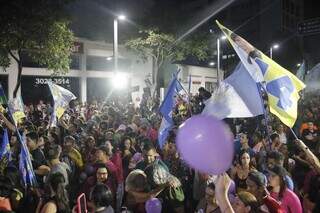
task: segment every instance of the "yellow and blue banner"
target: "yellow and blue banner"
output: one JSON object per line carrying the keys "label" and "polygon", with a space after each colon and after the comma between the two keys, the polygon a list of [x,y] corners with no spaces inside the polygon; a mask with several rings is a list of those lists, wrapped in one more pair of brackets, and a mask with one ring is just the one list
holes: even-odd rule
{"label": "yellow and blue banner", "polygon": [[76,99],[76,97],[73,93],[66,89],[51,82],[48,82],[48,85],[50,89],[51,93],[53,97],[54,103],[54,113],[53,113],[59,120],[63,114],[68,107],[70,101]]}
{"label": "yellow and blue banner", "polygon": [[256,82],[262,82],[265,86],[265,90],[268,96],[268,101],[270,112],[277,116],[284,124],[292,128],[297,118],[297,104],[300,97],[298,92],[305,88],[305,86],[303,82],[299,80],[296,76],[278,64],[258,50],[248,42],[222,25],[217,21],[218,25],[225,35],[237,53],[242,63],[243,63],[247,70]]}
{"label": "yellow and blue banner", "polygon": [[16,125],[17,125],[22,118],[26,117],[26,116],[24,112],[24,105],[21,96],[17,97],[8,101],[8,107],[12,115],[14,121]]}

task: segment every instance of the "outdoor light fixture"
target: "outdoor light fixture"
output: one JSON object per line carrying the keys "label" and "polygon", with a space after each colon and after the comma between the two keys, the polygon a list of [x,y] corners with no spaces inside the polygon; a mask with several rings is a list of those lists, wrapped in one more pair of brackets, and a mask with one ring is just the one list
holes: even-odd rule
{"label": "outdoor light fixture", "polygon": [[124,15],[119,15],[118,18],[120,20],[125,20],[126,18],[126,16]]}
{"label": "outdoor light fixture", "polygon": [[270,54],[270,57],[272,60],[273,56],[273,49],[278,49],[279,48],[279,44],[275,44],[270,47],[270,52],[269,50]]}
{"label": "outdoor light fixture", "polygon": [[112,59],[112,57],[107,57],[106,59],[109,61],[113,60]]}
{"label": "outdoor light fixture", "polygon": [[300,67],[302,65],[299,63],[298,62],[297,67]]}
{"label": "outdoor light fixture", "polygon": [[116,89],[120,89],[118,90],[125,89],[128,85],[128,78],[126,74],[120,72],[116,72],[114,75],[114,76],[112,80],[113,87]]}
{"label": "outdoor light fixture", "polygon": [[226,40],[227,38],[227,37],[223,35],[223,37],[222,35],[220,39],[222,40]]}
{"label": "outdoor light fixture", "polygon": [[216,64],[214,62],[210,62],[209,64],[210,66],[214,66]]}

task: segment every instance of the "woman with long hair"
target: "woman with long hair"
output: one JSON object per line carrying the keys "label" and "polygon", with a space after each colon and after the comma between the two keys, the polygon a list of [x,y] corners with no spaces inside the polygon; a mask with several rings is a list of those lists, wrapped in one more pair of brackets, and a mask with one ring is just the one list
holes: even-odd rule
{"label": "woman with long hair", "polygon": [[113,201],[113,198],[112,193],[108,187],[106,185],[98,183],[93,189],[92,193],[91,194],[91,198],[94,205],[95,213],[113,213],[114,211],[111,205]]}
{"label": "woman with long hair", "polygon": [[48,196],[42,199],[41,198],[37,208],[36,213],[64,213],[71,212],[69,205],[69,201],[67,192],[65,189],[65,180],[64,176],[60,173],[55,173],[50,176],[49,182],[47,186]]}
{"label": "woman with long hair", "polygon": [[300,201],[298,197],[293,191],[289,190],[286,184],[286,177],[287,173],[285,169],[278,165],[276,165],[268,171],[270,172],[269,176],[269,183],[272,188],[271,192],[271,196],[275,199],[281,203],[281,206],[284,211],[284,212],[293,213],[302,213],[302,207]]}
{"label": "woman with long hair", "polygon": [[215,184],[211,182],[211,183],[208,184],[205,190],[205,197],[199,201],[196,211],[198,213],[202,212],[205,213],[219,213],[221,212],[216,200],[215,195]]}
{"label": "woman with long hair", "polygon": [[231,176],[233,180],[234,180],[236,185],[237,191],[242,191],[247,189],[247,186],[246,181],[250,171],[254,170],[254,168],[252,165],[250,156],[248,150],[241,150],[240,154],[239,155],[239,164],[234,167],[231,172]]}

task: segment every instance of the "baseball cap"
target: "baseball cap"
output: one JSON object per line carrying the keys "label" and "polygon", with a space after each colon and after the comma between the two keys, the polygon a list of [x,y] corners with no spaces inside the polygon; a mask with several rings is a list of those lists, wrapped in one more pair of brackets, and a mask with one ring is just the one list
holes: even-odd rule
{"label": "baseball cap", "polygon": [[248,176],[249,179],[259,186],[267,186],[267,180],[264,174],[260,172],[256,171],[250,171],[249,175]]}

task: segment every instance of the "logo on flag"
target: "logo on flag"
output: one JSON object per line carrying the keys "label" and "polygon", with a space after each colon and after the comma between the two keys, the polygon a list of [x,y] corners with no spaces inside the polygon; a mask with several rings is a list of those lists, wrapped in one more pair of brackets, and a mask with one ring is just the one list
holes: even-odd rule
{"label": "logo on flag", "polygon": [[256,82],[266,82],[266,90],[268,97],[268,101],[270,112],[277,116],[283,123],[290,127],[294,126],[297,116],[297,103],[300,97],[298,92],[305,87],[304,83],[300,81],[297,77],[265,55],[254,47],[244,39],[231,31],[222,25],[217,20],[217,24],[226,36],[238,55],[241,61]]}
{"label": "logo on flag", "polygon": [[60,119],[66,109],[68,108],[69,104],[70,101],[76,99],[76,97],[73,93],[66,89],[51,82],[48,82],[48,85],[50,89],[51,93],[53,97],[54,103],[54,113],[58,119]]}

